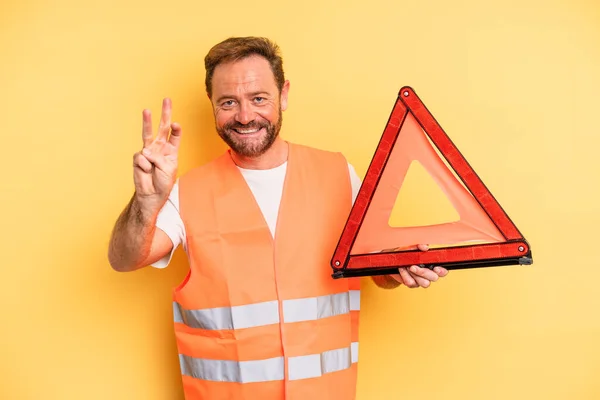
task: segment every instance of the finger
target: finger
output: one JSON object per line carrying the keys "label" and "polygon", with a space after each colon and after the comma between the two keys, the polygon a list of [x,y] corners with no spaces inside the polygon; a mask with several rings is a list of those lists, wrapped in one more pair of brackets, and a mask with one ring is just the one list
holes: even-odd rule
{"label": "finger", "polygon": [[414,288],[418,287],[418,284],[408,272],[405,268],[399,268],[399,273],[401,277],[403,282],[407,287]]}
{"label": "finger", "polygon": [[431,281],[420,276],[409,272],[414,279],[417,283],[417,285],[421,286],[422,288],[427,289],[430,285],[431,287]]}
{"label": "finger", "polygon": [[166,158],[160,154],[153,152],[152,152],[148,149],[143,149],[142,154],[158,169],[166,172],[168,168],[168,164]]}
{"label": "finger", "polygon": [[440,277],[445,277],[449,272],[448,270],[442,267],[437,266],[433,268],[433,271]]}
{"label": "finger", "polygon": [[152,130],[151,114],[150,110],[145,109],[144,111],[143,109],[143,128],[142,132],[143,146],[147,147],[151,144],[153,135]]}
{"label": "finger", "polygon": [[417,248],[422,251],[426,251],[429,250],[429,246],[426,244],[421,244],[417,245]]}
{"label": "finger", "polygon": [[133,163],[134,167],[137,167],[141,169],[145,172],[147,173],[151,173],[152,171],[152,164],[145,156],[140,153],[136,153],[134,156]]}
{"label": "finger", "polygon": [[384,249],[379,252],[383,253],[392,252],[396,252],[408,250],[412,250],[416,249],[416,246],[412,245],[413,246],[404,246],[392,248]]}
{"label": "finger", "polygon": [[429,281],[433,282],[437,281],[439,277],[437,273],[427,268],[422,268],[415,265],[412,265],[409,270],[412,276],[418,276],[428,280]]}
{"label": "finger", "polygon": [[415,281],[417,285],[424,288],[428,288],[431,284],[431,281],[421,276],[411,272],[408,272]]}
{"label": "finger", "polygon": [[162,108],[161,120],[159,126],[158,134],[157,137],[157,141],[166,142],[168,137],[171,126],[171,106],[172,108],[171,100],[168,98],[163,99]]}
{"label": "finger", "polygon": [[178,150],[181,139],[181,135],[182,131],[181,127],[178,123],[175,123],[171,124],[171,133],[169,138],[169,142],[176,150],[177,148]]}

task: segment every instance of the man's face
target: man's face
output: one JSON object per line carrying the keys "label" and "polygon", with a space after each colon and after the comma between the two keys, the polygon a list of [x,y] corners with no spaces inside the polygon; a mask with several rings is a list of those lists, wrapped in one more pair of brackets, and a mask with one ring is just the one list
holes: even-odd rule
{"label": "man's face", "polygon": [[212,79],[212,103],[215,117],[216,129],[220,136],[231,148],[234,152],[246,157],[256,157],[262,155],[273,144],[279,133],[282,121],[282,113],[287,107],[287,95],[289,88],[289,82],[285,82],[280,94],[276,84],[275,79],[269,64],[262,56],[252,56],[240,61],[220,65],[216,67]]}

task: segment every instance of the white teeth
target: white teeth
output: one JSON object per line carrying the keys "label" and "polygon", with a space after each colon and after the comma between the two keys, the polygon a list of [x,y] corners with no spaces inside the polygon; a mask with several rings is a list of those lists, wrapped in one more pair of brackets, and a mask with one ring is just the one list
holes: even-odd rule
{"label": "white teeth", "polygon": [[238,129],[237,128],[237,132],[241,134],[248,134],[257,132],[259,129],[244,130]]}

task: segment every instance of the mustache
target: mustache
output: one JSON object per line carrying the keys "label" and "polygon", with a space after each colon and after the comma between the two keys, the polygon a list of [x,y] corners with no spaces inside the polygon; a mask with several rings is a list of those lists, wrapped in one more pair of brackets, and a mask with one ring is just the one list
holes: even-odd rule
{"label": "mustache", "polygon": [[247,124],[242,124],[236,121],[237,122],[231,122],[224,125],[223,128],[228,130],[243,129],[253,129],[268,128],[268,124],[255,121],[253,121]]}

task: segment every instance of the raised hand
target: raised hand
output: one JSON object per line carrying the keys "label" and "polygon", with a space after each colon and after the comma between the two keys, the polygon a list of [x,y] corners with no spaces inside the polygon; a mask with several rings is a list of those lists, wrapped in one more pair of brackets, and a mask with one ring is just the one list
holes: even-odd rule
{"label": "raised hand", "polygon": [[154,137],[152,125],[151,114],[149,110],[143,110],[143,127],[142,131],[143,149],[134,155],[133,161],[134,171],[134,181],[136,193],[136,198],[147,206],[162,207],[169,195],[176,180],[178,163],[178,151],[181,138],[181,128],[179,124],[171,122],[172,105],[170,99],[164,98],[162,105],[162,114],[156,137]]}

